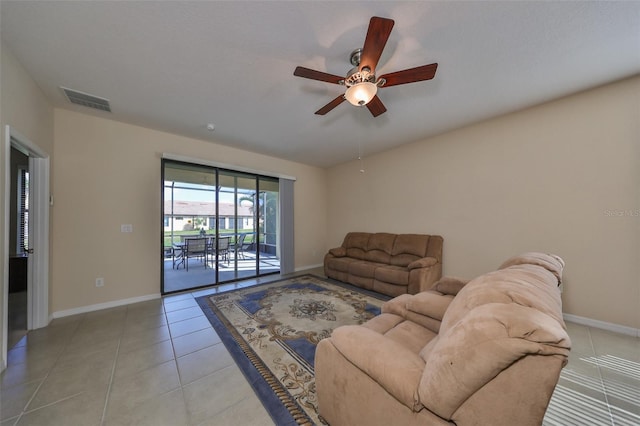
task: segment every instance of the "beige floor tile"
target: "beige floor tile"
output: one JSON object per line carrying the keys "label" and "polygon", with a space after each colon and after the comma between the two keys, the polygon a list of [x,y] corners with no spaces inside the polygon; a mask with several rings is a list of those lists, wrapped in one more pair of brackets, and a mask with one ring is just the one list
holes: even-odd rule
{"label": "beige floor tile", "polygon": [[124,335],[133,333],[137,333],[145,330],[157,328],[167,324],[166,318],[165,314],[155,314],[138,318],[134,317],[128,318],[126,323],[124,327]]}
{"label": "beige floor tile", "polygon": [[166,316],[169,323],[172,323],[185,320],[192,318],[198,317],[204,315],[200,307],[190,307],[192,308],[187,308],[174,311],[167,312]]}
{"label": "beige floor tile", "polygon": [[150,315],[155,315],[164,314],[164,305],[161,298],[151,300],[134,304],[128,305],[127,308],[127,319],[135,317],[138,318]]}
{"label": "beige floor tile", "polygon": [[274,425],[274,423],[266,410],[256,395],[250,395],[232,406],[202,422],[199,426],[239,425],[248,426],[267,426]]}
{"label": "beige floor tile", "polygon": [[122,334],[122,327],[118,328],[106,329],[92,331],[89,329],[76,332],[66,347],[66,351],[73,350],[79,350],[85,347],[92,346],[105,343],[109,341],[119,340]]}
{"label": "beige floor tile", "polygon": [[35,381],[42,381],[47,375],[55,362],[55,359],[49,364],[42,363],[36,364],[23,363],[19,364],[11,364],[0,374],[0,390]]}
{"label": "beige floor tile", "polygon": [[56,327],[46,327],[35,330],[31,330],[27,335],[25,342],[30,348],[41,349],[43,345],[52,346],[68,343],[75,332],[78,324],[76,322],[68,325],[63,325]]}
{"label": "beige floor tile", "polygon": [[67,347],[63,353],[61,354],[53,368],[55,370],[63,369],[73,367],[79,363],[88,361],[95,358],[116,360],[115,359],[118,347],[118,340],[113,339],[104,342],[100,342],[94,345],[82,346],[77,347],[73,346]]}
{"label": "beige floor tile", "polygon": [[635,370],[618,370],[618,371],[606,369],[601,369],[601,373],[604,384],[608,392],[611,390],[611,392],[616,393],[618,388],[620,388],[620,392],[626,392],[634,394],[636,396],[635,400],[640,404],[640,369],[637,366]]}
{"label": "beige floor tile", "polygon": [[235,365],[232,358],[222,343],[217,344],[189,354],[178,358],[177,360],[181,382],[184,385],[204,377],[231,365]]}
{"label": "beige floor tile", "polygon": [[80,322],[85,316],[85,314],[77,314],[79,315],[74,315],[53,319],[46,328],[54,328],[60,326],[68,326],[75,323],[76,324]]}
{"label": "beige floor tile", "polygon": [[171,339],[167,324],[159,327],[143,330],[136,332],[125,333],[120,340],[120,352],[123,353]]}
{"label": "beige floor tile", "polygon": [[165,303],[164,309],[167,313],[188,308],[197,307],[199,306],[193,297],[192,298],[189,294],[189,298],[169,303]]}
{"label": "beige floor tile", "polygon": [[572,342],[571,354],[583,356],[591,356],[595,354],[590,334],[589,328],[585,326],[576,323],[566,322],[567,330]]}
{"label": "beige floor tile", "polygon": [[89,312],[85,314],[84,322],[97,320],[104,321],[111,321],[125,318],[127,311],[127,305],[121,306]]}
{"label": "beige floor tile", "polygon": [[174,338],[197,331],[204,329],[211,328],[211,324],[206,317],[202,316],[170,324],[169,323],[169,327],[171,334],[172,338]]}
{"label": "beige floor tile", "polygon": [[178,426],[188,424],[188,417],[185,402],[183,396],[182,389],[177,389],[170,392],[151,399],[129,410],[116,413],[109,413],[105,422],[105,426]]}
{"label": "beige floor tile", "polygon": [[94,323],[81,321],[77,328],[69,343],[73,344],[80,340],[96,336],[104,336],[104,341],[113,337],[119,337],[123,331],[125,323],[125,318],[120,319],[107,322],[97,321]]}
{"label": "beige floor tile", "polygon": [[196,425],[201,424],[216,415],[222,412],[229,407],[241,401],[251,395],[253,391],[238,368],[234,365],[225,368],[183,387],[183,390],[191,424]]}
{"label": "beige floor tile", "polygon": [[114,380],[109,398],[108,409],[108,414],[114,414],[123,411],[130,410],[146,401],[181,387],[175,362],[173,360],[148,369],[134,375]]}
{"label": "beige floor tile", "polygon": [[167,296],[163,298],[163,302],[165,305],[181,301],[192,299],[191,293],[185,293]]}
{"label": "beige floor tile", "polygon": [[221,342],[221,340],[217,333],[212,328],[208,328],[196,332],[177,337],[173,339],[173,344],[176,356],[180,357],[204,348]]}
{"label": "beige floor tile", "polygon": [[596,355],[609,355],[640,364],[640,338],[629,336],[611,332],[605,330],[591,329],[591,337],[595,350]]}
{"label": "beige floor tile", "polygon": [[102,386],[107,387],[111,379],[115,359],[109,352],[100,352],[91,357],[77,362],[73,365],[67,368],[57,368],[51,371],[44,381],[33,399],[27,409],[32,410],[43,406],[69,397],[92,388]]}
{"label": "beige floor tile", "polygon": [[65,347],[65,345],[61,343],[43,346],[24,346],[13,348],[7,352],[7,361],[8,365],[15,365],[25,363],[35,367],[41,364],[43,365],[52,366],[63,351]]}
{"label": "beige floor tile", "polygon": [[174,359],[173,347],[170,340],[158,343],[128,352],[124,353],[119,353],[116,364],[115,375],[115,380],[123,377],[130,376],[147,369]]}
{"label": "beige floor tile", "polygon": [[17,424],[20,426],[26,425],[61,426],[100,426],[107,392],[107,385],[104,386],[93,386],[78,394],[54,404],[29,412],[22,416]]}
{"label": "beige floor tile", "polygon": [[18,417],[14,417],[3,421],[1,419],[0,422],[0,426],[14,426],[18,419]]}
{"label": "beige floor tile", "polygon": [[0,391],[0,420],[5,420],[20,415],[25,408],[27,404],[36,391],[41,382],[42,381],[37,381],[1,390]]}

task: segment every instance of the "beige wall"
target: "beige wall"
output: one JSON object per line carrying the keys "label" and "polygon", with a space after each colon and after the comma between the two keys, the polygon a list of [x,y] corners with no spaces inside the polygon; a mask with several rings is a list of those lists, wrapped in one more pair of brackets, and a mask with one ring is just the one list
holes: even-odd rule
{"label": "beige wall", "polygon": [[345,232],[356,230],[442,234],[444,238],[444,274],[472,277],[495,268],[507,257],[525,251],[535,250],[557,253],[565,259],[564,311],[570,314],[640,329],[640,125],[640,76],[630,79],[461,129],[365,159],[365,173],[359,173],[360,164],[352,162],[328,170],[328,224],[328,247],[340,245]]}
{"label": "beige wall", "polygon": [[[161,262],[159,249],[161,226],[161,154],[165,152],[297,177],[294,187],[296,269],[321,263],[326,243],[326,170],[162,132],[64,110],[55,109],[55,162],[52,173],[55,178],[53,189],[55,218],[53,223],[52,280],[52,312],[160,293]],[[133,224],[133,234],[120,233],[120,224]],[[97,289],[94,284],[97,277],[105,277],[105,286]]]}
{"label": "beige wall", "polygon": [[[29,76],[10,51],[1,43],[0,48],[0,138],[0,161],[2,173],[0,173],[0,205],[5,206],[4,194],[5,182],[5,126],[9,125],[42,149],[51,155],[53,144],[53,109],[39,88]],[[4,292],[0,290],[0,343],[3,339],[4,327],[3,320]],[[4,233],[5,210],[3,206],[0,210],[0,241],[6,241],[10,237]],[[5,269],[6,265],[3,260],[0,264],[0,278],[8,273]],[[6,259],[5,246],[0,244],[0,259]]]}

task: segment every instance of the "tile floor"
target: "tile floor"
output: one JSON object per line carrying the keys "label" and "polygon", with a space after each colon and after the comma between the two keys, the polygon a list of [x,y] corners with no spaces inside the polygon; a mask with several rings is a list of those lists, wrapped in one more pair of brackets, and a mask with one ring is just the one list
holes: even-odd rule
{"label": "tile floor", "polygon": [[[273,425],[272,421],[196,303],[194,297],[254,284],[256,280],[222,286],[216,290],[209,289],[171,296],[156,300],[54,320],[48,327],[30,332],[8,354],[9,366],[0,378],[0,425],[83,425]],[[545,419],[545,425],[640,425],[640,339],[573,324],[567,324],[574,345],[570,362],[564,371]],[[271,276],[261,281],[272,281],[280,276]],[[311,273],[322,275],[320,268]]]}

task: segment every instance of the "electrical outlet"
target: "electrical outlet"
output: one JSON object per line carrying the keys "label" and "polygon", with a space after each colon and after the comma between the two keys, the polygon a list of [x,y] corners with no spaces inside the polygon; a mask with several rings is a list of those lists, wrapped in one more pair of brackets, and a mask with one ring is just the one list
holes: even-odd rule
{"label": "electrical outlet", "polygon": [[95,279],[95,286],[98,287],[103,287],[104,285],[104,278],[100,277]]}

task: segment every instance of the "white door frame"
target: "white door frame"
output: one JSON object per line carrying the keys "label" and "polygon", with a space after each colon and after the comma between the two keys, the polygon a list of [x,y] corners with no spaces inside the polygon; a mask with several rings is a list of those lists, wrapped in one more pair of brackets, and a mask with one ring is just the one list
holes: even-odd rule
{"label": "white door frame", "polygon": [[30,197],[29,242],[33,252],[28,259],[27,305],[27,328],[31,330],[47,326],[49,322],[49,245],[50,158],[47,153],[27,138],[10,126],[6,124],[4,141],[5,165],[4,212],[5,210],[4,231],[5,238],[4,247],[4,274],[2,278],[3,306],[2,312],[3,318],[2,345],[0,371],[6,367],[7,363],[8,326],[9,250],[10,215],[11,147],[18,149],[29,156],[30,185]]}

